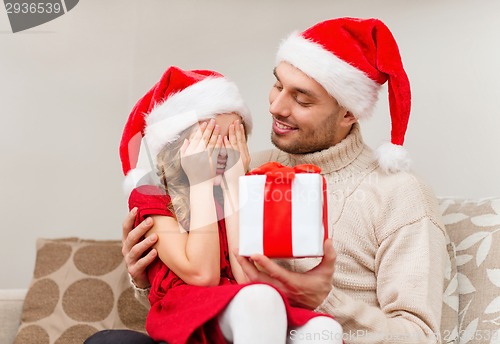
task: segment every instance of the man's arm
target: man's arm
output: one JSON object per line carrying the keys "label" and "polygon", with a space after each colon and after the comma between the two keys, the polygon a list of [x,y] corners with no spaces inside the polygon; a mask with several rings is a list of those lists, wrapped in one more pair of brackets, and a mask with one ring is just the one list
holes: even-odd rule
{"label": "man's arm", "polygon": [[439,343],[443,285],[445,260],[447,255],[444,235],[441,229],[427,216],[418,221],[399,229],[381,242],[376,259],[377,283],[376,287],[378,306],[370,305],[363,301],[350,296],[334,287],[328,296],[316,311],[332,314],[343,327],[344,331],[349,338],[345,343]]}

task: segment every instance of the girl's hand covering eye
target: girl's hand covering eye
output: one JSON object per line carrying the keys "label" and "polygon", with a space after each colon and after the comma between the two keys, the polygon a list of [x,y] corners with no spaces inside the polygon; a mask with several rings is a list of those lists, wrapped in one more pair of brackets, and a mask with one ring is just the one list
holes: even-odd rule
{"label": "girl's hand covering eye", "polygon": [[189,139],[186,139],[180,149],[181,165],[189,180],[190,186],[209,181],[213,184],[213,180],[216,174],[217,157],[222,146],[222,138],[219,134],[220,128],[215,124],[215,120],[212,119],[208,122],[203,122],[192,134]]}

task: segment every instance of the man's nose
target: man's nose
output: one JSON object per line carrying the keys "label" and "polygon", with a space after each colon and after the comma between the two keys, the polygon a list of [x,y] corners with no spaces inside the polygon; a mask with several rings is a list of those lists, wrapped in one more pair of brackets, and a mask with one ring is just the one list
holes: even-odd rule
{"label": "man's nose", "polygon": [[273,99],[272,100],[270,104],[270,109],[269,111],[275,116],[287,117],[291,114],[289,100],[285,93],[281,92]]}

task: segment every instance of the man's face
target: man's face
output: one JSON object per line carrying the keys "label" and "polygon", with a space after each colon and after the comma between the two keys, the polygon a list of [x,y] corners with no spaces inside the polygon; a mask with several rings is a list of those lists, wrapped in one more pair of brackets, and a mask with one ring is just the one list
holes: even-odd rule
{"label": "man's face", "polygon": [[345,109],[341,107],[333,97],[329,95],[321,85],[300,70],[285,62],[281,62],[275,69],[276,82],[269,94],[270,112],[273,117],[271,140],[276,147],[286,152],[294,154],[301,154],[314,152],[329,148],[342,140],[338,133],[338,123],[346,113]]}

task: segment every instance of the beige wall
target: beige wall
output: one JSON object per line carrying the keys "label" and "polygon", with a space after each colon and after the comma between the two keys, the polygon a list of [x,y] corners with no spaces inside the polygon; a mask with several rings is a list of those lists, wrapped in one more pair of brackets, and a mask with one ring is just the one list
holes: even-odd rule
{"label": "beige wall", "polygon": [[[0,7],[0,155],[2,167],[0,171],[0,254],[1,288],[24,288],[28,286],[34,266],[35,241],[37,237],[120,238],[122,220],[127,207],[121,188],[122,175],[118,155],[118,148],[122,127],[133,104],[159,77],[167,66],[176,65],[185,68],[205,68],[219,70],[238,83],[255,116],[256,127],[250,143],[253,152],[269,147],[270,121],[267,109],[267,94],[273,79],[271,71],[278,42],[292,30],[305,28],[318,21],[339,16],[379,17],[389,25],[398,41],[413,88],[413,107],[406,145],[414,160],[414,168],[434,189],[437,195],[475,198],[500,195],[500,85],[500,43],[498,39],[500,2],[496,0],[341,1],[327,0],[304,1],[276,0],[270,1],[188,0],[182,1],[84,0],[67,14],[45,25],[21,33],[11,34],[5,10]],[[389,120],[385,90],[373,119],[362,124],[366,139],[373,147],[389,137]]]}

